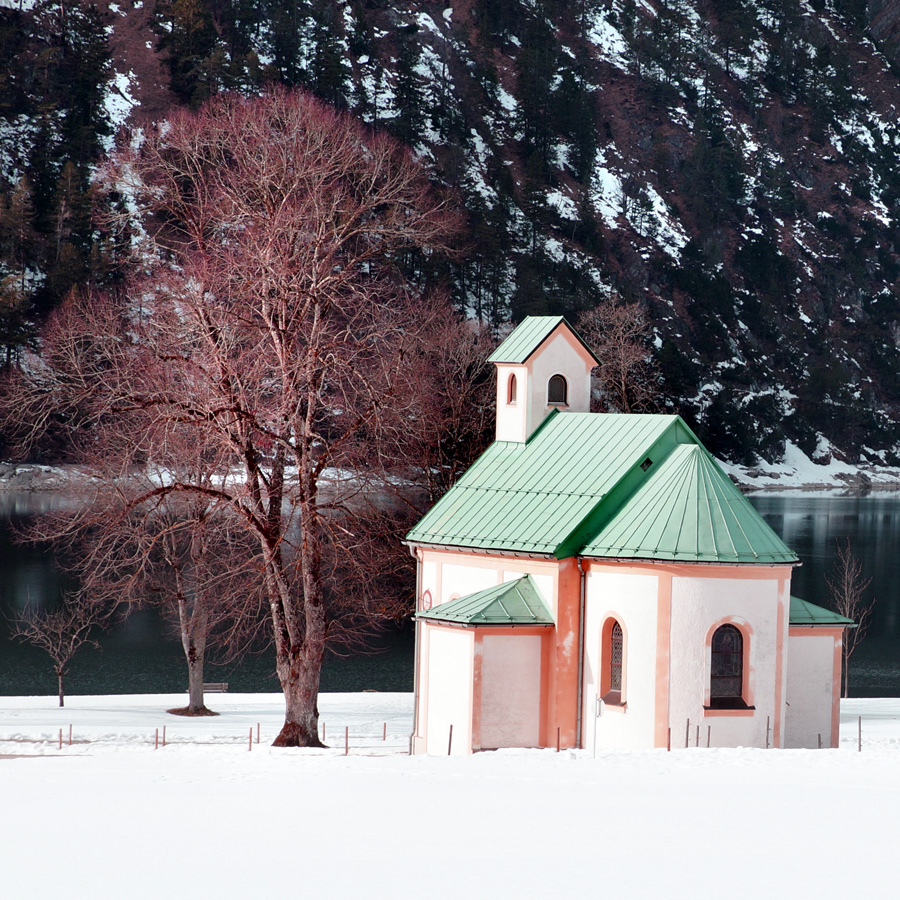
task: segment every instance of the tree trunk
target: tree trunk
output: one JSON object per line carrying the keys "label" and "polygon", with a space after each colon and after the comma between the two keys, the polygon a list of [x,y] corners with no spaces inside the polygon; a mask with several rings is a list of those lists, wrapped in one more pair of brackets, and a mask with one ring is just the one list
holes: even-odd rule
{"label": "tree trunk", "polygon": [[199,715],[209,711],[205,705],[203,688],[204,678],[204,654],[202,649],[198,649],[195,643],[188,638],[184,638],[189,684],[189,694],[188,715]]}
{"label": "tree trunk", "polygon": [[58,689],[59,707],[64,707],[64,673],[60,672],[57,672],[58,678]]}
{"label": "tree trunk", "polygon": [[317,703],[324,643],[316,651],[307,646],[296,652],[283,665],[280,659],[277,667],[286,703],[285,723],[272,745],[283,747],[323,747],[318,730],[318,710]]}

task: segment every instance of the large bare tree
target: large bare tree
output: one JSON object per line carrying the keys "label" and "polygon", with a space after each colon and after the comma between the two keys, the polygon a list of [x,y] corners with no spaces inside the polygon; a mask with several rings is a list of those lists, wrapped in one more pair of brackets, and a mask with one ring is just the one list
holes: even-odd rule
{"label": "large bare tree", "polygon": [[142,491],[127,491],[126,510],[144,509],[178,497],[204,498],[254,540],[286,713],[276,746],[318,746],[317,695],[326,641],[341,623],[329,613],[329,596],[339,600],[338,611],[353,606],[353,621],[385,614],[384,599],[341,597],[339,586],[326,590],[329,575],[342,566],[340,548],[350,532],[345,520],[384,484],[384,472],[404,461],[419,423],[417,362],[451,312],[420,275],[429,256],[450,250],[461,225],[450,200],[438,194],[406,149],[302,93],[276,91],[259,99],[221,95],[195,114],[184,112],[146,134],[140,148],[122,152],[107,176],[129,192],[144,228],[144,255],[134,261],[130,308],[122,310],[101,296],[74,298],[50,326],[41,363],[22,375],[10,391],[26,444],[48,426],[78,431],[82,456],[103,458],[124,477],[146,470],[188,437],[203,451],[206,479],[186,478],[176,467]]}

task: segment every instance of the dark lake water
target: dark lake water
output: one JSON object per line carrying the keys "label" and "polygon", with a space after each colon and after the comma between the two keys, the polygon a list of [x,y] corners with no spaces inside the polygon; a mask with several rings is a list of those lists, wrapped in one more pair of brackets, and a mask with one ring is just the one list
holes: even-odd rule
{"label": "dark lake water", "polygon": [[[872,580],[871,594],[876,598],[873,620],[866,637],[854,655],[851,670],[851,695],[900,697],[900,496],[880,495],[859,498],[813,495],[757,494],[750,499],[769,523],[800,556],[804,564],[795,570],[791,592],[821,606],[829,606],[825,576],[833,567],[836,541],[848,538]],[[48,657],[36,649],[9,641],[8,617],[29,602],[53,605],[66,583],[47,551],[11,543],[8,520],[43,512],[57,501],[51,494],[6,494],[0,494],[0,695],[52,694],[57,689]],[[86,648],[73,660],[66,688],[72,694],[174,692],[186,690],[185,664],[179,641],[154,612],[137,612],[102,640],[102,652]],[[385,634],[379,640],[384,652],[343,658],[330,656],[323,671],[323,691],[411,691],[414,653],[412,629]],[[207,681],[228,681],[232,691],[278,691],[271,652],[266,652],[225,667],[207,665]]]}
{"label": "dark lake water", "polygon": [[[61,501],[50,492],[21,493],[0,493],[0,695],[35,695],[56,693],[56,678],[48,655],[34,647],[9,640],[9,618],[30,603],[48,607],[55,605],[68,582],[46,550],[13,542],[10,522],[49,511]],[[186,691],[187,677],[183,652],[177,635],[155,610],[136,611],[109,633],[100,636],[101,650],[85,647],[73,659],[66,682],[67,694],[157,693]],[[381,651],[348,657],[329,655],[323,668],[321,689],[328,692],[373,690],[386,691],[411,691],[414,656],[414,633],[411,627],[374,636],[370,644]],[[265,651],[244,658],[240,663],[220,666],[207,662],[204,680],[229,682],[229,691],[279,692],[272,651]]]}

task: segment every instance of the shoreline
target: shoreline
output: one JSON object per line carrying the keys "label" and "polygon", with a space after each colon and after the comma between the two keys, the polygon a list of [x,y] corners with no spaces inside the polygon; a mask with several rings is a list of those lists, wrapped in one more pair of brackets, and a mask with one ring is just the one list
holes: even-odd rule
{"label": "shoreline", "polygon": [[[748,494],[797,492],[807,494],[823,494],[846,497],[863,497],[872,494],[900,494],[900,468],[869,465],[851,465],[829,460],[828,464],[815,463],[790,444],[783,462],[775,464],[761,462],[754,466],[744,466],[716,460],[741,491]],[[86,468],[76,464],[18,463],[0,460],[0,494],[69,494],[73,496],[102,484],[103,480]]]}

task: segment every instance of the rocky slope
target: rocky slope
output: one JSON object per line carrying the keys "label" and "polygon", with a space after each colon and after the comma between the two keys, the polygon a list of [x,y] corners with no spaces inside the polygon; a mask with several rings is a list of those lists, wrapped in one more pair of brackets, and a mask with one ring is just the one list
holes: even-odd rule
{"label": "rocky slope", "polygon": [[[197,104],[222,87],[254,92],[273,80],[305,86],[414,145],[442,180],[455,186],[469,214],[472,252],[450,275],[459,305],[500,329],[527,314],[562,313],[574,317],[612,294],[642,302],[653,324],[653,345],[668,405],[681,411],[718,455],[742,462],[780,458],[788,440],[810,458],[900,463],[900,53],[900,6],[885,0],[519,0],[419,2],[294,0],[139,0],[100,8],[112,57],[107,92],[131,103],[130,124],[162,115],[171,103]],[[10,196],[16,171],[35,167],[27,152],[14,160],[9,139],[0,141]]]}

